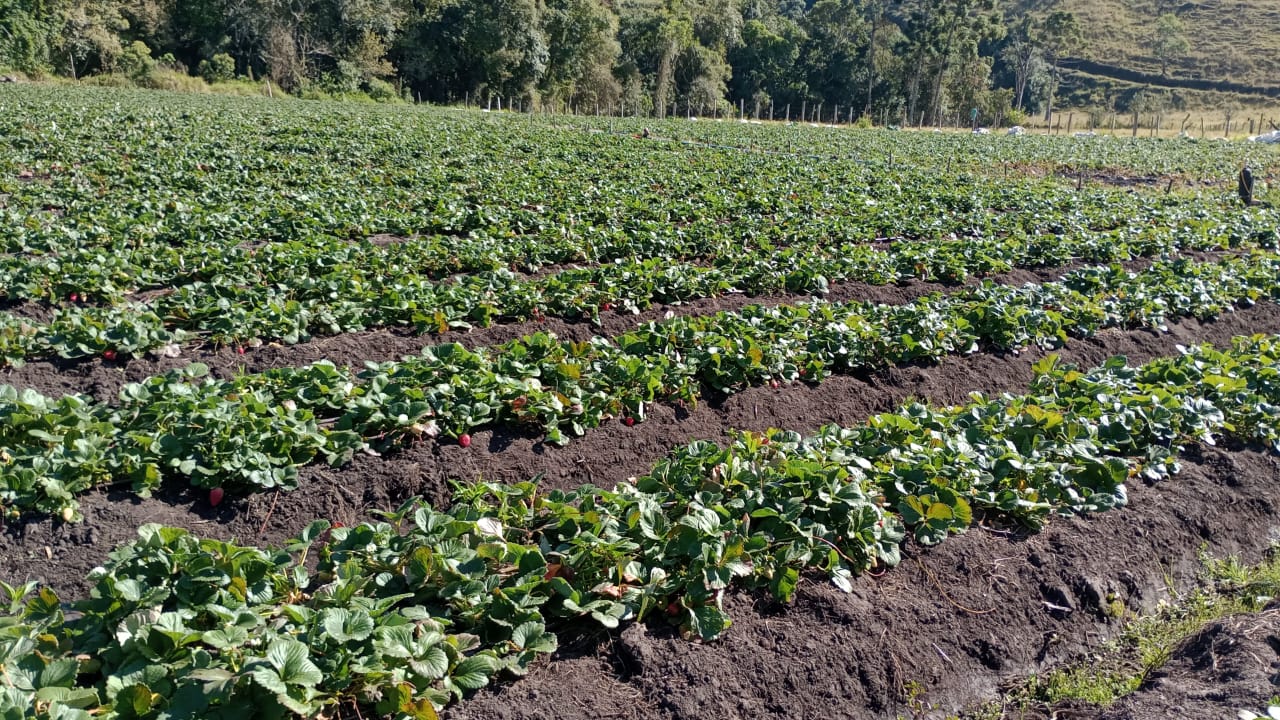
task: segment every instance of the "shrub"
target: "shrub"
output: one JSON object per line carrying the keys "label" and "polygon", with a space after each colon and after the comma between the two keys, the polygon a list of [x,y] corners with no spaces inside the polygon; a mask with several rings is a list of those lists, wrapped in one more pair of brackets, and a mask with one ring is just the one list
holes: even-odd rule
{"label": "shrub", "polygon": [[1024,112],[1014,108],[1009,108],[1004,111],[1002,120],[1000,124],[1003,127],[1007,127],[1020,126],[1025,124],[1027,120],[1027,116]]}
{"label": "shrub", "polygon": [[208,83],[225,82],[233,80],[235,76],[235,59],[227,53],[217,53],[211,59],[203,60],[199,63],[198,70],[199,75]]}
{"label": "shrub", "polygon": [[182,62],[178,61],[172,53],[166,53],[157,60],[157,68],[187,74],[187,67]]}
{"label": "shrub", "polygon": [[204,80],[199,77],[191,76],[185,73],[161,67],[157,67],[145,75],[135,78],[135,82],[141,87],[180,92],[202,93],[208,91],[208,87]]}
{"label": "shrub", "polygon": [[387,103],[393,103],[400,102],[402,99],[392,84],[386,81],[375,78],[367,81],[367,93],[369,97],[378,102]]}
{"label": "shrub", "polygon": [[[210,92],[227,95],[246,97],[267,96],[265,84],[260,81],[251,81],[242,77],[226,82],[219,82],[209,86]],[[282,99],[292,97],[278,88],[272,96],[276,99]]]}
{"label": "shrub", "polygon": [[143,41],[135,41],[122,51],[117,61],[117,66],[120,71],[129,78],[138,79],[143,78],[154,70],[157,62],[152,58],[150,49]]}
{"label": "shrub", "polygon": [[128,87],[132,87],[136,84],[127,77],[116,74],[102,74],[88,76],[81,79],[82,83],[89,86],[116,88]]}

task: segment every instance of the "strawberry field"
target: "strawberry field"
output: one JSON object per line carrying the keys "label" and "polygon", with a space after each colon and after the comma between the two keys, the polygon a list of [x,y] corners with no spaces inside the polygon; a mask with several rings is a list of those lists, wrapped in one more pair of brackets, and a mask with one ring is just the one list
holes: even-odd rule
{"label": "strawberry field", "polygon": [[[20,86],[0,90],[0,718],[403,718],[1050,717],[1054,704],[1001,704],[1009,686],[1086,659],[1133,621],[1196,585],[1203,555],[1258,560],[1280,523],[1280,214],[1270,193],[1248,208],[1235,197],[1235,174],[1242,164],[1274,183],[1280,154],[1266,145],[1097,137],[961,135],[820,127],[552,116]],[[1239,682],[1182,709],[1194,718],[1263,708],[1280,689]],[[1072,717],[1155,717],[1160,688],[1145,683],[1117,707],[1071,707]]]}

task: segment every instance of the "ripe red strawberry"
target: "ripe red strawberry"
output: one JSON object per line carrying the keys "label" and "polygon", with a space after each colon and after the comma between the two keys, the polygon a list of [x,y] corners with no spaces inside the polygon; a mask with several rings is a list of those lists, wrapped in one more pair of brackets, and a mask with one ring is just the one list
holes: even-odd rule
{"label": "ripe red strawberry", "polygon": [[471,443],[471,436],[467,433],[463,433],[458,437],[458,441],[459,445],[463,448],[468,448]]}
{"label": "ripe red strawberry", "polygon": [[237,346],[236,350],[237,354],[241,355],[245,354],[245,348],[242,346]]}
{"label": "ripe red strawberry", "polygon": [[113,361],[117,358],[117,354],[115,350],[108,349],[103,352],[103,357],[108,361]]}
{"label": "ripe red strawberry", "polygon": [[209,504],[213,507],[217,507],[222,501],[224,497],[224,490],[220,487],[210,489],[208,498],[209,500]]}
{"label": "ripe red strawberry", "polygon": [[605,302],[601,307],[601,311],[607,312],[611,310],[613,308],[612,307],[611,303]]}
{"label": "ripe red strawberry", "polygon": [[79,297],[77,293],[71,293],[69,297],[69,300],[74,303],[74,302],[78,302]]}
{"label": "ripe red strawberry", "polygon": [[626,417],[623,421],[625,425],[629,427],[634,426],[636,420],[632,417]]}

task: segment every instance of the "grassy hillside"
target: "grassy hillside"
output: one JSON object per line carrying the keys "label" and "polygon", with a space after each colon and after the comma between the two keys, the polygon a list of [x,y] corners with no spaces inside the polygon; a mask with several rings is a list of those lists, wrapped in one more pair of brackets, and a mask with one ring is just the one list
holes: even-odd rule
{"label": "grassy hillside", "polygon": [[1077,13],[1090,43],[1082,54],[1088,59],[1152,74],[1160,73],[1160,64],[1149,48],[1156,19],[1162,12],[1173,12],[1184,22],[1191,48],[1187,56],[1169,64],[1169,75],[1177,77],[1206,78],[1261,85],[1280,85],[1280,0],[1207,0],[1180,2],[1167,0],[1023,0],[1024,10],[1043,11],[1056,7]]}

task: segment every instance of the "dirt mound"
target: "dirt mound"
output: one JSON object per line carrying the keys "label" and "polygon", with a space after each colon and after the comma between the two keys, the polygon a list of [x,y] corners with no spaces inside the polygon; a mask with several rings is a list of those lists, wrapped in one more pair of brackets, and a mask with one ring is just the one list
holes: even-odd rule
{"label": "dirt mound", "polygon": [[[606,487],[643,472],[672,449],[696,439],[722,440],[730,428],[760,431],[774,426],[808,433],[829,422],[858,424],[874,413],[892,410],[910,397],[946,404],[965,401],[970,391],[1023,392],[1043,351],[1032,350],[1016,355],[979,354],[946,359],[937,365],[894,368],[884,373],[860,377],[835,376],[815,386],[758,387],[686,410],[663,405],[652,406],[647,421],[628,428],[619,423],[603,426],[561,448],[501,429],[475,432],[471,448],[428,443],[376,458],[360,455],[343,468],[312,465],[302,470],[298,492],[228,498],[215,510],[203,503],[204,494],[171,482],[148,499],[123,490],[90,493],[80,498],[86,521],[75,527],[44,518],[3,527],[0,555],[0,580],[11,583],[39,578],[69,598],[87,591],[84,574],[103,561],[113,545],[132,539],[139,524],[157,522],[187,528],[205,536],[256,544],[285,541],[318,517],[351,524],[367,519],[367,510],[393,507],[409,497],[420,494],[433,502],[448,501],[450,480],[522,481],[541,473],[545,487],[568,489],[587,482]],[[1075,341],[1059,352],[1065,361],[1091,367],[1116,354],[1126,355],[1133,364],[1176,353],[1176,346],[1205,342],[1226,343],[1233,335],[1280,332],[1280,304],[1263,303],[1207,323],[1191,320],[1171,325],[1169,333],[1106,331],[1091,339]]]}
{"label": "dirt mound", "polygon": [[[1000,683],[1073,660],[1120,631],[1115,609],[1148,610],[1167,595],[1167,579],[1185,590],[1198,576],[1200,548],[1253,560],[1260,558],[1270,533],[1280,526],[1280,506],[1268,495],[1280,477],[1280,461],[1259,452],[1209,449],[1189,455],[1182,473],[1166,483],[1132,487],[1130,508],[1091,517],[1056,521],[1038,535],[981,527],[930,550],[911,545],[902,565],[879,576],[863,575],[848,596],[818,578],[808,578],[793,605],[781,606],[757,596],[737,593],[726,602],[734,624],[720,641],[703,644],[682,639],[663,623],[627,626],[613,642],[599,644],[591,661],[576,650],[544,667],[532,678],[486,691],[448,712],[451,719],[574,717],[623,717],[667,719],[847,717],[851,718],[946,717],[995,699]],[[1277,654],[1266,641],[1275,631],[1269,624],[1227,657],[1227,645],[1210,631],[1186,647],[1184,663],[1170,667],[1170,685],[1205,689],[1196,713],[1164,715],[1160,718],[1234,718],[1233,702],[1249,700],[1242,708],[1263,706],[1275,687],[1255,681]],[[1212,688],[1223,679],[1239,675],[1242,691],[1214,699]],[[1263,658],[1260,670],[1236,673],[1253,654]],[[566,691],[591,686],[589,698],[578,704]],[[1245,685],[1254,686],[1261,700],[1242,692]],[[1155,714],[1106,716],[1146,720]],[[622,707],[622,714],[604,714],[603,709]],[[1217,656],[1216,670],[1202,667]]]}
{"label": "dirt mound", "polygon": [[1121,701],[1100,716],[1100,720],[1167,720],[1171,718],[1235,718],[1238,710],[1263,711],[1280,692],[1280,610],[1273,607],[1265,612],[1233,616],[1210,624],[1178,647],[1167,664],[1150,678],[1139,691]]}
{"label": "dirt mound", "polygon": [[[554,333],[560,339],[581,342],[596,336],[614,336],[666,317],[700,315],[739,310],[749,305],[796,304],[816,299],[812,293],[786,293],[755,295],[733,293],[676,304],[656,304],[637,314],[613,311],[601,313],[598,325],[589,318],[545,318],[541,321],[501,322],[486,328],[448,331],[442,334],[419,334],[410,327],[394,327],[322,337],[294,345],[270,342],[257,347],[238,348],[196,344],[183,346],[180,358],[150,356],[112,360],[96,357],[68,360],[55,358],[32,360],[21,367],[0,369],[0,382],[54,396],[73,393],[87,394],[103,402],[114,403],[124,385],[197,362],[207,365],[213,377],[223,378],[327,360],[339,366],[363,367],[366,362],[393,361],[420,354],[424,346],[455,342],[470,348],[501,344],[538,332]],[[857,300],[893,305],[905,304],[932,293],[951,293],[982,281],[972,276],[963,286],[913,280],[887,285],[872,285],[860,282],[833,283],[822,299],[834,302]],[[1082,263],[1074,263],[1057,268],[1019,269],[989,277],[992,282],[1011,285],[1055,281]],[[1125,268],[1138,271],[1152,264],[1149,259],[1141,258],[1122,263]],[[1201,261],[1221,257],[1221,253],[1186,253],[1188,257]],[[49,311],[43,306],[29,302],[23,306],[29,315]]]}

